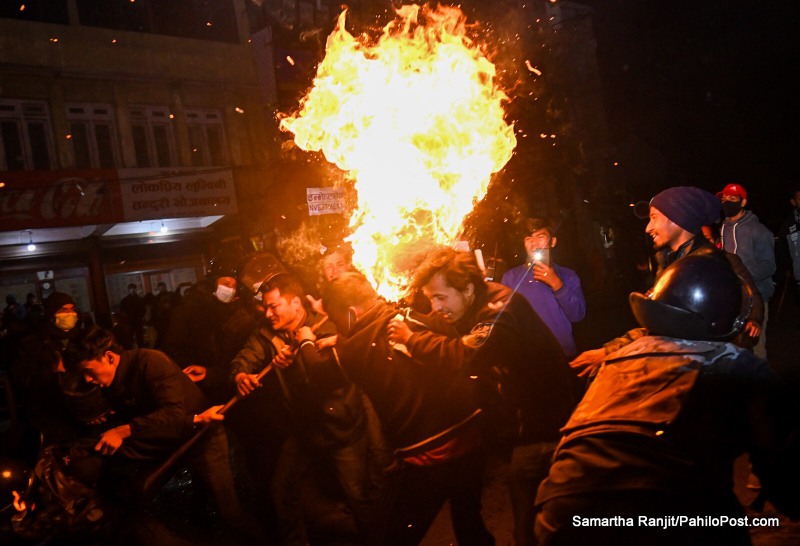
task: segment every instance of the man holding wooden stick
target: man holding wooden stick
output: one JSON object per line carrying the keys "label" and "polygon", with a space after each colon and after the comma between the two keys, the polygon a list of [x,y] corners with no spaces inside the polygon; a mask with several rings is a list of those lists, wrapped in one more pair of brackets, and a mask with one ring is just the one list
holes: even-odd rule
{"label": "man holding wooden stick", "polygon": [[[318,383],[309,381],[303,357],[294,351],[294,332],[303,327],[317,324],[323,319],[306,309],[304,292],[299,282],[286,272],[263,282],[259,288],[265,310],[266,323],[252,334],[232,363],[232,375],[241,398],[257,392],[262,384],[273,395],[277,394],[288,413],[288,437],[283,443],[272,481],[272,492],[278,523],[281,545],[307,544],[306,531],[302,525],[298,485],[309,469],[313,457],[322,457],[322,462],[332,464],[359,531],[363,531],[371,504],[367,462],[367,442],[364,411],[358,391],[341,373],[322,389]],[[259,374],[270,362],[276,365],[274,371],[260,378]],[[328,333],[321,327],[319,334],[323,336]]]}

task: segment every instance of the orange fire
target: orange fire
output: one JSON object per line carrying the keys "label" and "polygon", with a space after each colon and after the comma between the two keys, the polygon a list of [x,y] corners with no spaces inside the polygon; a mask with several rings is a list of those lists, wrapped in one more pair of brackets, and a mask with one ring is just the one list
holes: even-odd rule
{"label": "orange fire", "polygon": [[383,29],[379,39],[351,35],[345,28],[346,11],[339,16],[337,26],[327,40],[325,57],[318,67],[313,86],[302,101],[299,112],[283,119],[280,127],[294,134],[295,143],[304,150],[319,151],[353,180],[358,203],[351,216],[349,240],[354,250],[354,264],[371,280],[382,296],[396,301],[407,281],[406,269],[421,245],[453,244],[459,236],[463,219],[486,193],[491,176],[508,163],[516,143],[513,126],[505,121],[503,106],[509,97],[497,85],[495,67],[487,58],[483,47],[467,35],[466,17],[457,7],[405,5],[397,9],[397,18]]}

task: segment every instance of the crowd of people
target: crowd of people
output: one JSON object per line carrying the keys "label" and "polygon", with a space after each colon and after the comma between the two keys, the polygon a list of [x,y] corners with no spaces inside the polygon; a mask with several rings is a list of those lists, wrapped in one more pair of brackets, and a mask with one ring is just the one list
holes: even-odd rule
{"label": "crowd of people", "polygon": [[[733,183],[715,195],[694,187],[670,187],[652,198],[646,232],[653,240],[658,266],[654,285],[645,294],[631,293],[630,306],[640,326],[599,348],[579,353],[571,328],[586,317],[586,303],[577,272],[554,262],[558,226],[544,218],[530,218],[523,227],[526,262],[506,272],[501,283],[489,281],[473,253],[441,247],[431,252],[413,269],[405,302],[386,302],[353,266],[345,244],[326,249],[318,265],[319,282],[308,291],[297,274],[270,253],[220,258],[210,265],[208,277],[177,300],[160,285],[151,305],[156,341],[148,344],[142,330],[147,312],[134,284],[119,306],[126,319],[107,329],[81,322],[72,297],[57,291],[43,301],[39,327],[18,332],[8,376],[30,424],[41,433],[41,452],[92,439],[90,449],[72,453],[62,470],[95,492],[107,508],[88,538],[157,544],[172,531],[152,522],[146,507],[175,471],[188,467],[195,488],[207,497],[232,535],[243,544],[327,545],[332,539],[371,546],[419,545],[444,503],[449,502],[453,530],[460,546],[496,544],[480,513],[487,458],[498,455],[507,461],[515,546],[603,543],[626,544],[750,544],[747,528],[638,525],[639,517],[744,515],[731,486],[734,460],[747,452],[760,495],[789,517],[800,517],[797,410],[788,389],[767,365],[764,338],[776,264],[773,236],[747,208],[747,191]],[[794,217],[781,230],[788,255],[797,260],[800,192],[793,194]],[[22,537],[36,515],[31,503],[15,517]],[[327,527],[319,498],[340,515],[335,529]],[[10,325],[21,306],[7,299]],[[69,536],[69,528],[49,530]]]}

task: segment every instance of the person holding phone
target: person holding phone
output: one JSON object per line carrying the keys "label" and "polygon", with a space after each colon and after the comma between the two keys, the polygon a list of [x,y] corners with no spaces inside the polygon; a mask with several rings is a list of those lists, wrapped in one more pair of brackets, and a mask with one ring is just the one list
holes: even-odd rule
{"label": "person holding phone", "polygon": [[557,239],[554,235],[554,227],[551,221],[545,218],[529,218],[526,222],[526,235],[524,242],[527,255],[526,263],[511,269],[503,275],[501,282],[525,297],[536,312],[558,340],[566,356],[572,358],[578,351],[572,334],[572,324],[584,320],[586,307],[580,280],[577,274],[571,269],[553,263],[550,258],[550,250],[556,246]]}

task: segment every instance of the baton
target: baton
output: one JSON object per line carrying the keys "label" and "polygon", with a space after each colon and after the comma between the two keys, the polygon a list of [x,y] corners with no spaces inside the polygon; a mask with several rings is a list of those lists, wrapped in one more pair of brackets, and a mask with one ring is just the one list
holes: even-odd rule
{"label": "baton", "polygon": [[[159,490],[164,485],[162,482],[173,465],[193,446],[203,437],[210,428],[211,423],[205,423],[185,442],[180,446],[157,468],[146,478],[142,487],[142,496],[146,499]],[[225,404],[216,412],[219,414],[224,414],[243,397],[237,393]],[[267,366],[266,366],[257,374],[256,379],[259,381],[274,369],[274,363],[278,357],[277,354]],[[316,332],[329,318],[326,314],[316,323],[311,328],[312,332]]]}

